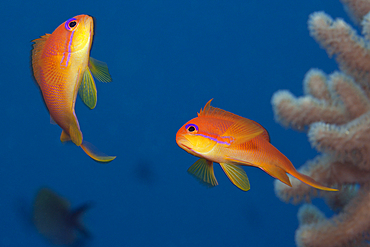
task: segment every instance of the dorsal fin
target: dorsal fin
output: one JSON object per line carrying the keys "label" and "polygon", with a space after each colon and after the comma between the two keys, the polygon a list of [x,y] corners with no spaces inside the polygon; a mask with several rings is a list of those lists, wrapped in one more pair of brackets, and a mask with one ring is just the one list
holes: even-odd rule
{"label": "dorsal fin", "polygon": [[233,121],[242,119],[243,117],[237,115],[219,108],[214,107],[210,105],[210,104],[213,99],[209,100],[203,109],[202,108],[198,114],[198,118],[200,116],[214,117],[220,119],[230,120]]}
{"label": "dorsal fin", "polygon": [[232,143],[232,145],[238,145],[246,142],[252,139],[257,136],[263,134],[265,130],[258,125],[253,121],[244,118],[234,122],[226,131],[222,136],[222,137],[226,137],[230,136],[235,138],[235,139]]}
{"label": "dorsal fin", "polygon": [[45,43],[48,39],[51,34],[46,34],[44,35],[39,38],[31,41],[34,42],[32,52],[32,64],[34,75],[37,82],[39,78],[40,67],[39,63],[44,47]]}
{"label": "dorsal fin", "polygon": [[260,135],[266,140],[270,143],[270,138],[268,133],[266,129],[261,125],[253,120],[247,119],[222,109],[211,106],[210,104],[213,99],[210,99],[204,107],[198,114],[198,118],[200,116],[214,117],[214,118],[227,120],[235,122],[240,121],[246,121],[244,120],[251,121],[263,129],[263,131]]}
{"label": "dorsal fin", "polygon": [[252,120],[249,121],[251,121],[262,128],[264,130],[262,134],[261,135],[263,138],[269,142],[270,142],[270,137],[268,131],[260,124]]}

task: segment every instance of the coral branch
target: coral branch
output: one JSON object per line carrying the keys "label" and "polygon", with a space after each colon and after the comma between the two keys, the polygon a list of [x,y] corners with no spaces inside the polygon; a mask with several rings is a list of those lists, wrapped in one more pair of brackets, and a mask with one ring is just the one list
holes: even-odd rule
{"label": "coral branch", "polygon": [[331,93],[328,87],[326,74],[320,70],[316,69],[311,69],[306,75],[303,83],[304,85],[304,90],[305,94],[309,94],[316,98],[320,100],[323,100],[329,103],[331,103]]}
{"label": "coral branch", "polygon": [[369,213],[370,192],[369,188],[363,188],[363,190],[352,200],[344,208],[342,212],[330,219],[325,218],[322,212],[314,206],[304,205],[299,211],[298,215],[300,223],[300,226],[296,233],[296,242],[298,247],[312,246],[323,247],[346,246],[360,246],[366,240],[370,240],[370,235],[366,234],[366,232],[370,232],[370,211]]}
{"label": "coral branch", "polygon": [[343,103],[339,101],[338,94],[337,96],[331,87],[332,81],[326,81],[326,77],[321,71],[313,69],[307,73],[304,82],[304,87],[306,94],[304,97],[297,98],[287,91],[279,91],[274,94],[272,98],[272,104],[274,108],[275,119],[280,122],[285,126],[290,126],[298,130],[302,130],[306,126],[318,121],[323,121],[327,123],[333,123],[342,124],[348,121],[350,117]]}
{"label": "coral branch", "polygon": [[345,122],[346,118],[344,114],[344,109],[340,109],[339,107],[328,105],[325,101],[321,101],[311,96],[302,97],[297,99],[297,98],[287,91],[279,91],[272,97],[272,103],[274,106],[275,117],[277,121],[280,121],[283,125],[292,127],[299,130],[303,130],[305,126],[310,124],[321,120],[332,123],[337,122]]}
{"label": "coral branch", "polygon": [[[310,17],[308,22],[310,33],[316,40],[319,43],[324,47],[330,56],[334,55],[338,63],[341,70],[352,77],[365,88],[368,89],[370,66],[370,51],[368,48],[368,44],[365,44],[364,38],[357,35],[355,30],[353,29],[341,19],[334,20],[329,16],[323,12],[315,12]],[[366,22],[366,26],[368,26],[368,22]]]}
{"label": "coral branch", "polygon": [[365,15],[370,11],[370,7],[369,2],[368,0],[341,0],[342,3],[345,4],[345,8],[348,12],[350,16],[356,24],[362,23],[361,22],[362,20]]}
{"label": "coral branch", "polygon": [[370,112],[347,124],[339,126],[323,123],[321,122],[312,124],[308,133],[309,139],[312,145],[319,151],[329,153],[335,156],[342,161],[349,161],[365,170],[370,170],[370,144],[369,140],[370,126]]}
{"label": "coral branch", "polygon": [[332,90],[340,97],[346,108],[348,112],[351,120],[358,117],[370,110],[370,102],[363,90],[349,77],[341,73],[336,72],[330,77],[331,85]]}

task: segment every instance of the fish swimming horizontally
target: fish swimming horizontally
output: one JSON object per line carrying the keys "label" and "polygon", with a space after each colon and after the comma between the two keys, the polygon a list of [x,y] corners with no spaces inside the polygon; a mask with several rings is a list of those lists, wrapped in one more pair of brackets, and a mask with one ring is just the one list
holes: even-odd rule
{"label": "fish swimming horizontally", "polygon": [[90,57],[90,51],[93,39],[94,29],[93,18],[87,15],[78,15],[61,24],[52,34],[46,34],[40,38],[33,40],[32,61],[32,65],[34,76],[42,92],[43,98],[51,117],[52,121],[56,122],[62,129],[62,133],[60,138],[62,142],[70,141],[79,146],[93,159],[100,162],[108,162],[113,160],[116,156],[109,156],[95,153],[88,143],[83,141],[83,138],[75,112],[75,102],[78,93],[85,104],[91,109],[95,107],[97,99],[97,95],[95,83],[92,75],[101,82],[110,82],[111,80],[107,65]]}
{"label": "fish swimming horizontally", "polygon": [[191,166],[187,171],[209,186],[215,186],[218,184],[214,174],[213,166],[213,162],[219,163],[223,170],[234,185],[240,189],[246,191],[250,189],[249,179],[241,166],[253,166],[258,167],[287,185],[291,186],[290,180],[286,173],[315,188],[328,191],[337,191],[337,189],[328,188],[320,184],[310,177],[298,172],[286,156],[285,156],[270,143],[268,132],[259,124],[253,121],[239,116],[221,109],[210,106],[211,99],[200,112],[197,117],[191,120],[182,126],[177,133],[176,137],[176,141],[179,146],[187,152],[201,158]]}
{"label": "fish swimming horizontally", "polygon": [[47,188],[41,188],[38,192],[33,204],[33,222],[39,233],[48,239],[52,243],[58,245],[70,245],[90,237],[90,233],[84,226],[81,219],[83,215],[92,205],[92,203],[86,203],[73,210],[70,207],[70,202],[56,194],[55,192]]}

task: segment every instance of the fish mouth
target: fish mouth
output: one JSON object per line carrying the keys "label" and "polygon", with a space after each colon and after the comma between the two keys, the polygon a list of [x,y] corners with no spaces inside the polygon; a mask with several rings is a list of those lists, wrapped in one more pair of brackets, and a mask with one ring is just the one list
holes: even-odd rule
{"label": "fish mouth", "polygon": [[186,139],[181,139],[177,141],[178,146],[184,150],[185,151],[193,155],[198,156],[198,154],[191,148],[185,144],[184,145],[184,141],[185,143],[189,141]]}
{"label": "fish mouth", "polygon": [[184,149],[187,150],[191,150],[192,152],[192,149],[184,143],[190,142],[185,138],[180,136],[177,136],[176,141],[176,142],[178,145],[179,146]]}
{"label": "fish mouth", "polygon": [[84,20],[83,20],[86,26],[88,26],[89,37],[87,38],[89,38],[89,42],[87,42],[91,45],[89,46],[91,47],[93,41],[94,35],[94,21],[95,21],[94,17],[88,15],[84,16]]}
{"label": "fish mouth", "polygon": [[90,26],[90,34],[93,34],[94,32],[94,18],[90,16],[86,15],[88,16],[85,16],[84,21],[86,23]]}
{"label": "fish mouth", "polygon": [[189,147],[182,143],[179,143],[179,146],[183,148],[193,152],[193,150]]}

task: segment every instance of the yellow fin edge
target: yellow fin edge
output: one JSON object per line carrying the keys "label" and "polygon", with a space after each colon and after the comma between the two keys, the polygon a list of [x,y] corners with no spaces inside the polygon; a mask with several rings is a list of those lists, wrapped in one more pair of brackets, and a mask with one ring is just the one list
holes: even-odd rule
{"label": "yellow fin edge", "polygon": [[104,154],[97,151],[96,152],[96,148],[91,144],[85,141],[83,141],[83,142],[80,146],[87,155],[94,160],[99,162],[106,163],[111,161],[115,159],[117,157],[115,156],[109,156]]}
{"label": "yellow fin edge", "polygon": [[220,163],[220,165],[225,173],[232,183],[240,189],[244,191],[248,191],[250,189],[250,185],[249,180],[246,173],[240,166],[232,164]]}
{"label": "yellow fin edge", "polygon": [[212,161],[209,161],[203,158],[201,158],[192,165],[188,170],[188,172],[200,181],[200,182],[209,187],[213,187],[217,185],[218,185],[218,183],[216,179],[214,174],[213,163]]}

